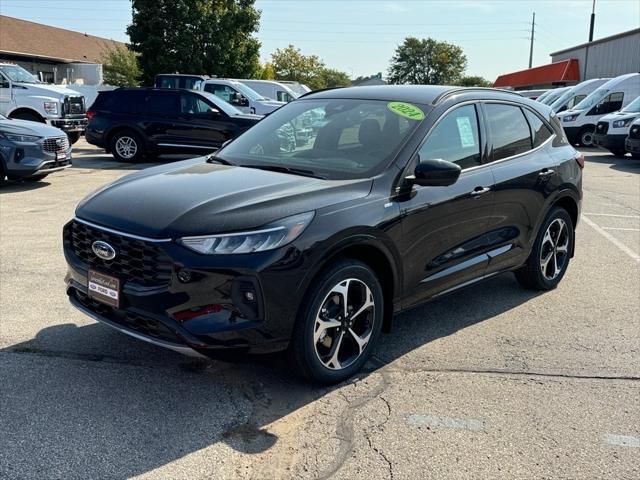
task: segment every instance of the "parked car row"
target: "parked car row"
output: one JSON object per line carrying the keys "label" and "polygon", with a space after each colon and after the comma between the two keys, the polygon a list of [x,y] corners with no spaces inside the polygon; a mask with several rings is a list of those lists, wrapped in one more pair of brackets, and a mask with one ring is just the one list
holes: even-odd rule
{"label": "parked car row", "polygon": [[637,158],[638,151],[633,149],[635,141],[626,142],[631,133],[631,125],[640,115],[640,73],[632,73],[619,76],[612,79],[591,79],[572,87],[567,87],[551,90],[538,97],[537,101],[550,106],[557,114],[571,143],[587,147],[596,146],[605,148],[617,155],[624,155],[627,151]]}

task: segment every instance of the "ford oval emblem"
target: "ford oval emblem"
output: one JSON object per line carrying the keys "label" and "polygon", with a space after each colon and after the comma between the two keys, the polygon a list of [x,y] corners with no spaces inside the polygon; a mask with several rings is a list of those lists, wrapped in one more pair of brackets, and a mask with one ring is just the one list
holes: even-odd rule
{"label": "ford oval emblem", "polygon": [[116,255],[116,251],[111,245],[106,242],[99,240],[93,242],[92,249],[95,255],[99,258],[105,260],[110,260],[114,259]]}

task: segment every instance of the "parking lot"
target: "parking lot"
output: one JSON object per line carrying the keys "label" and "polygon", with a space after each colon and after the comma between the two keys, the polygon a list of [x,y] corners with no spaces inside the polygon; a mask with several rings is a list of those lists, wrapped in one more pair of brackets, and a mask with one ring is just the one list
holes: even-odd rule
{"label": "parking lot", "polygon": [[594,150],[585,150],[584,199],[577,234],[577,253],[557,290],[540,294],[522,289],[511,275],[499,276],[398,316],[363,373],[346,383],[330,388],[312,387],[291,376],[281,355],[233,364],[193,359],[143,343],[94,322],[70,306],[64,291],[65,264],[60,233],[80,200],[94,189],[131,171],[153,164],[123,165],[81,140],[74,148],[74,167],[38,183],[11,183],[0,190],[0,478],[190,478],[372,478],[595,478],[640,479],[640,162]]}

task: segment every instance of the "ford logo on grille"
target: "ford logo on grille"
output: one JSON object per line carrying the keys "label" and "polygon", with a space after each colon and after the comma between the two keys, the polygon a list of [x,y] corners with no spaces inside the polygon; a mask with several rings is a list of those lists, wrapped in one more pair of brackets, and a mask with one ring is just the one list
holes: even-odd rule
{"label": "ford logo on grille", "polygon": [[110,260],[114,259],[116,255],[116,251],[111,245],[103,241],[99,240],[93,242],[92,246],[92,250],[97,257],[104,260]]}

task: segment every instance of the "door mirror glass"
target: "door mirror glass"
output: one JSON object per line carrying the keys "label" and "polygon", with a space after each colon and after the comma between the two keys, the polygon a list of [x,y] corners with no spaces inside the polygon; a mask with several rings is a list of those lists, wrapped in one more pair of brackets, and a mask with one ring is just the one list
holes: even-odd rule
{"label": "door mirror glass", "polygon": [[427,159],[425,160],[420,160],[415,169],[413,175],[406,178],[411,182],[423,186],[448,186],[454,184],[458,179],[462,168],[457,164],[440,159]]}
{"label": "door mirror glass", "polygon": [[211,107],[208,110],[208,114],[209,112],[210,116],[216,118],[220,116],[220,112],[218,109]]}

